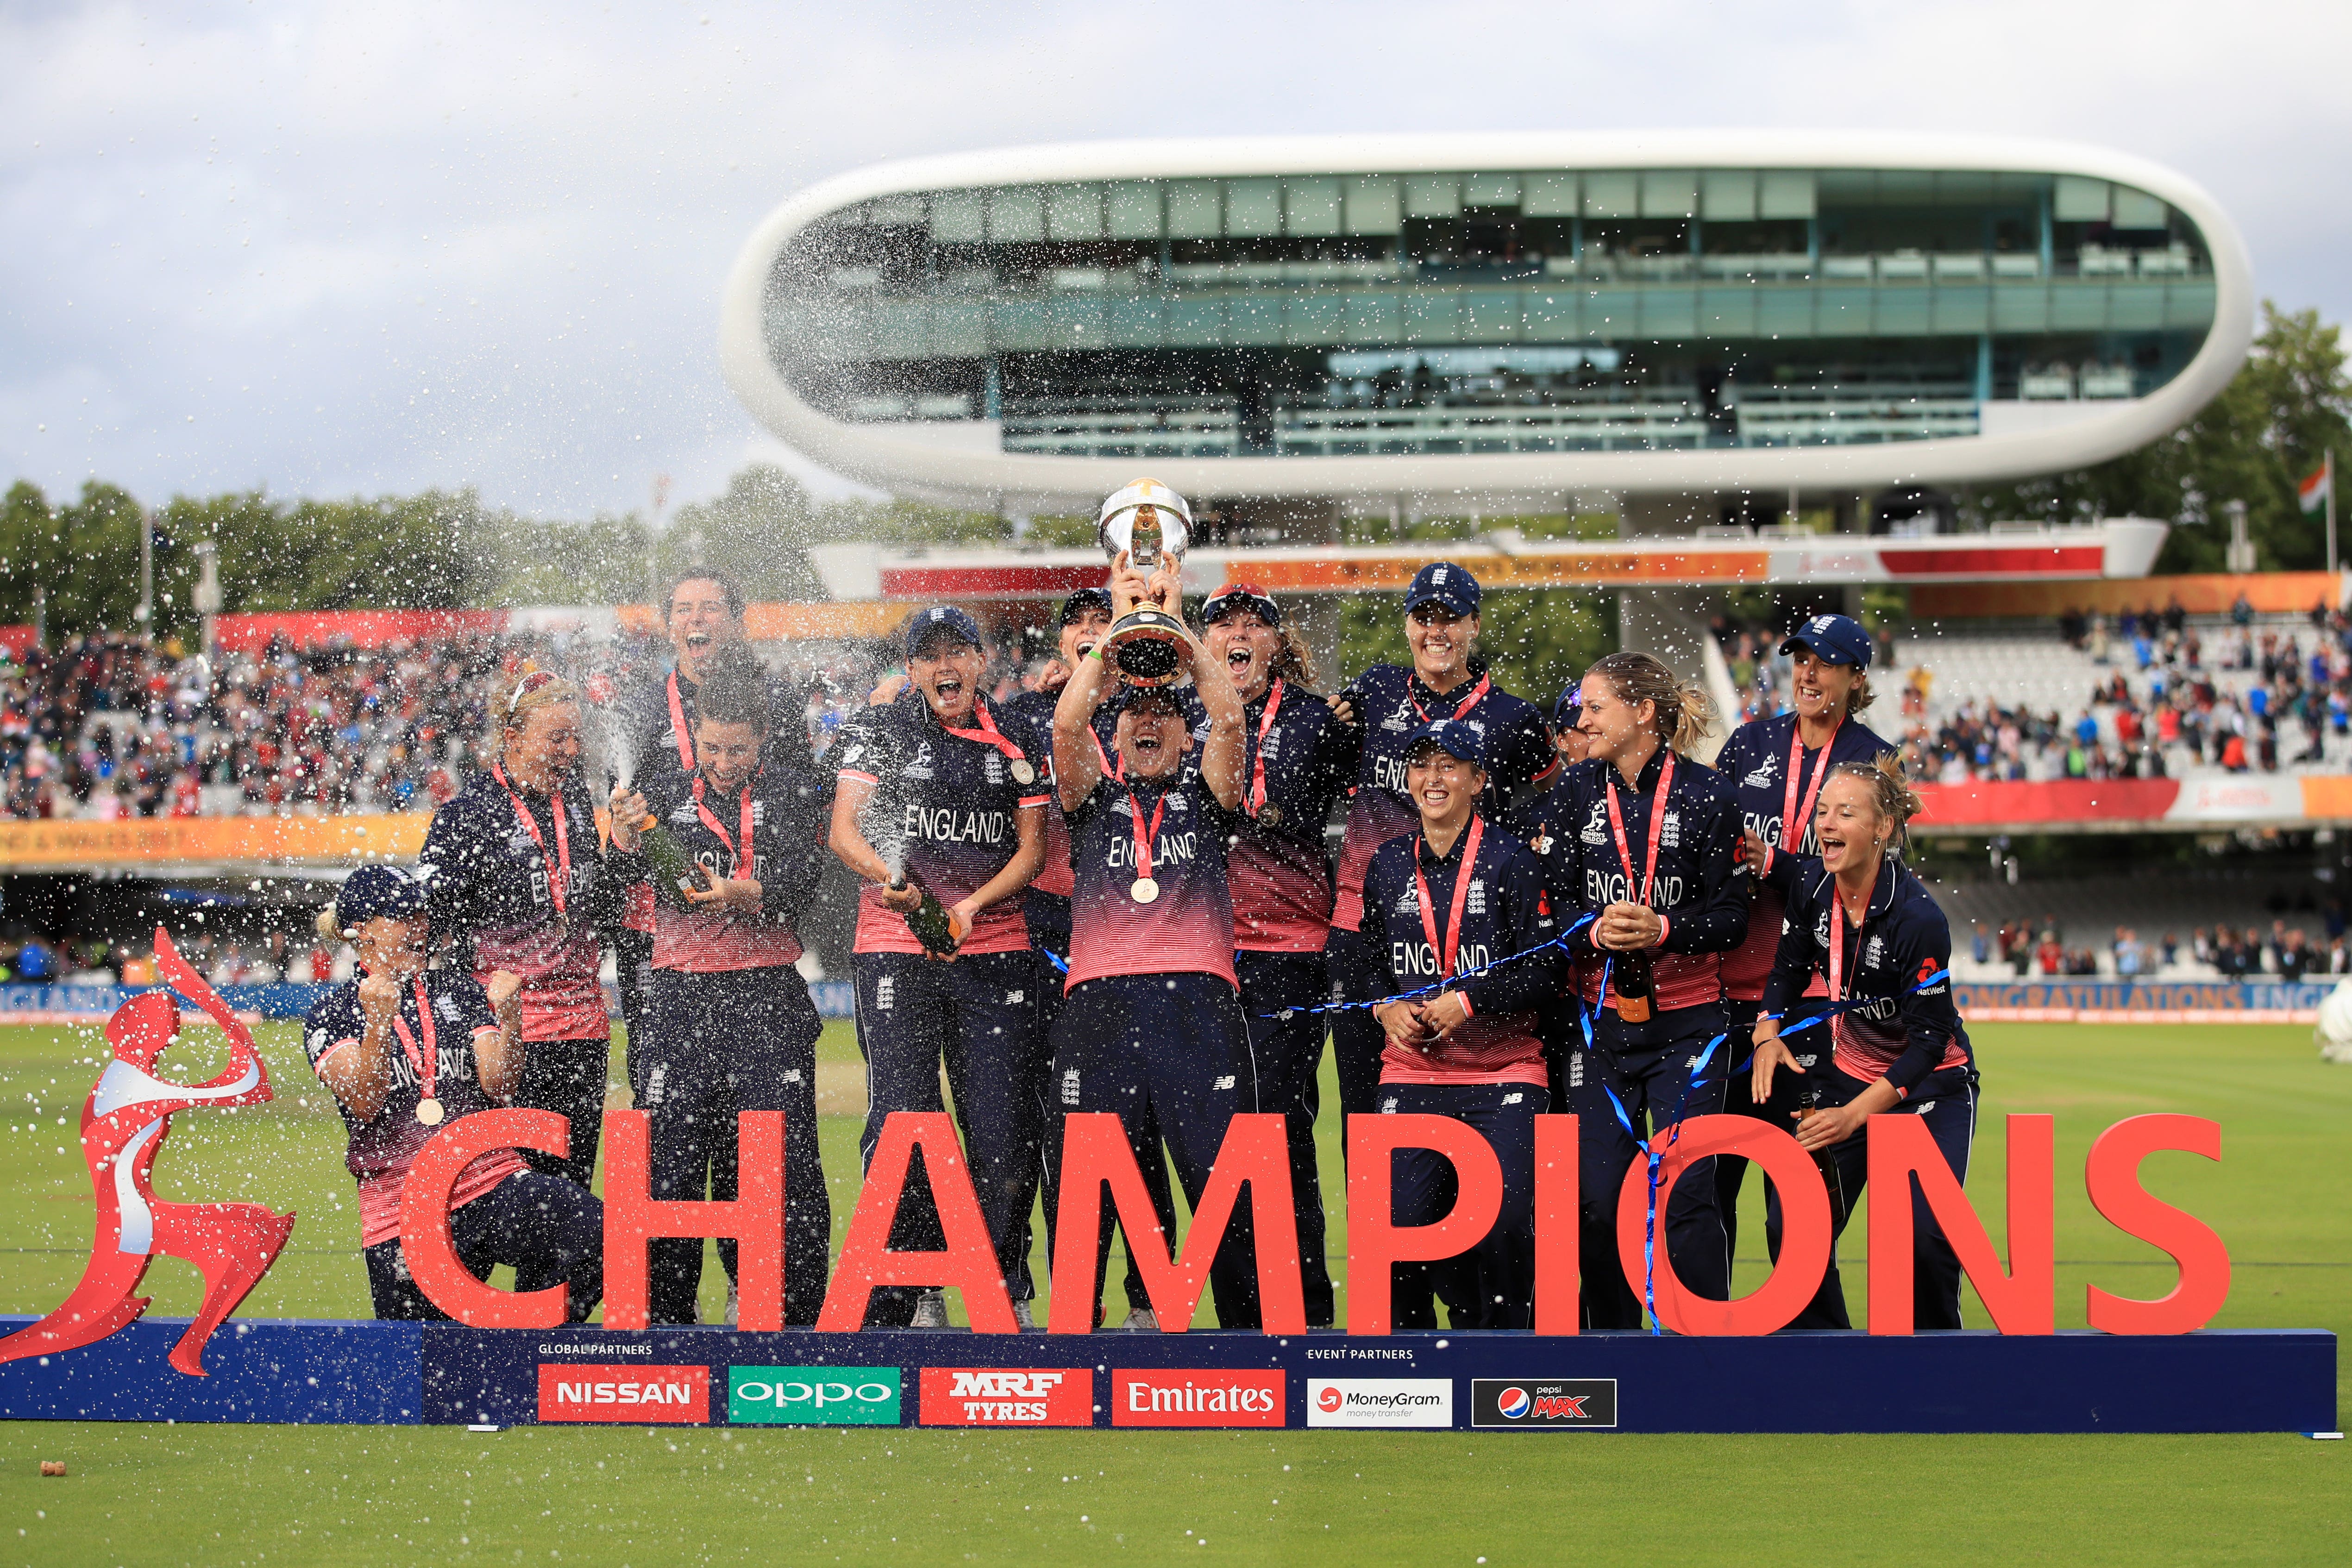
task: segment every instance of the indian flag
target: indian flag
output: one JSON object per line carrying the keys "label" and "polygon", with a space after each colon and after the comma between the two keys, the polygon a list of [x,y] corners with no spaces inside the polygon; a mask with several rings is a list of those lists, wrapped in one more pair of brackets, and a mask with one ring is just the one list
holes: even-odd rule
{"label": "indian flag", "polygon": [[2330,458],[2301,480],[2298,489],[2301,510],[2306,512],[2320,510],[2327,502],[2332,489],[2332,453]]}

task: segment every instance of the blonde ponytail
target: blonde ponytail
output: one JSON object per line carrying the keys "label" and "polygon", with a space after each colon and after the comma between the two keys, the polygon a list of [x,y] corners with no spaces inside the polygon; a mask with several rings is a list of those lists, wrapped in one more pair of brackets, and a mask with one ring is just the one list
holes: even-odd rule
{"label": "blonde ponytail", "polygon": [[1689,756],[1714,728],[1717,715],[1713,702],[1698,682],[1679,680],[1663,662],[1647,653],[1622,652],[1600,658],[1586,673],[1603,677],[1619,700],[1632,706],[1649,700],[1655,705],[1655,729],[1662,741],[1675,753]]}
{"label": "blonde ponytail", "polygon": [[1899,756],[1894,752],[1884,752],[1872,762],[1853,761],[1837,764],[1832,773],[1862,781],[1871,789],[1874,806],[1881,818],[1894,825],[1889,845],[1909,847],[1908,822],[1924,808],[1923,799],[1906,780]]}

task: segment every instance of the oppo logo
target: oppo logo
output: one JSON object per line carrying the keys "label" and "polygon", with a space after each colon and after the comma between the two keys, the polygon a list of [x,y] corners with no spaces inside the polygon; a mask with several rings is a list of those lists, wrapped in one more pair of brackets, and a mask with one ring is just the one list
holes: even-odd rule
{"label": "oppo logo", "polygon": [[845,1382],[794,1382],[773,1384],[754,1381],[735,1384],[730,1393],[747,1401],[773,1400],[777,1405],[807,1404],[820,1409],[828,1405],[878,1402],[895,1397],[896,1387],[876,1381],[853,1385]]}
{"label": "oppo logo", "polygon": [[736,1367],[729,1369],[730,1420],[740,1423],[805,1425],[900,1425],[901,1373],[898,1368],[846,1367]]}

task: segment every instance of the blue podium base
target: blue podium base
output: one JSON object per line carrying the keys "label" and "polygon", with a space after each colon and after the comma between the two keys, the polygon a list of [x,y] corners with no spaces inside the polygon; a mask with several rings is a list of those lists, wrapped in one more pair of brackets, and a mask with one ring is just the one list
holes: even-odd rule
{"label": "blue podium base", "polygon": [[[166,1359],[186,1329],[188,1319],[146,1318],[87,1348],[0,1364],[0,1418],[406,1425],[421,1420],[420,1324],[367,1321],[231,1320],[214,1333],[203,1356],[208,1375],[192,1378],[171,1366]],[[0,1333],[13,1332],[38,1320],[27,1315],[0,1315]]]}

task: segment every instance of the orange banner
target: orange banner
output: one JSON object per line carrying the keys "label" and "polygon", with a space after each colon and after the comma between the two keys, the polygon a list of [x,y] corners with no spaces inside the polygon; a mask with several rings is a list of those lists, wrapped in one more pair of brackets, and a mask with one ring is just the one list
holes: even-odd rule
{"label": "orange banner", "polygon": [[[878,602],[809,603],[777,602],[747,604],[744,616],[747,639],[756,642],[809,639],[887,638],[910,611],[908,605]],[[617,606],[616,617],[623,629],[641,635],[658,635],[662,629],[652,607],[644,604]]]}
{"label": "orange banner", "polygon": [[238,817],[136,818],[113,822],[41,820],[0,823],[0,868],[11,870],[62,870],[154,863],[352,865],[370,860],[412,861],[421,849],[430,818],[425,813],[324,817]]}
{"label": "orange banner", "polygon": [[2175,597],[2189,614],[2227,614],[2242,592],[2255,611],[2269,613],[2304,613],[2323,601],[2332,607],[2338,602],[2337,580],[2326,572],[2253,574],[2249,575],[2200,574],[2095,581],[1924,584],[1911,589],[1910,606],[1913,616],[1939,618],[2056,616],[2070,609],[2114,614],[2125,610],[2163,609]]}

